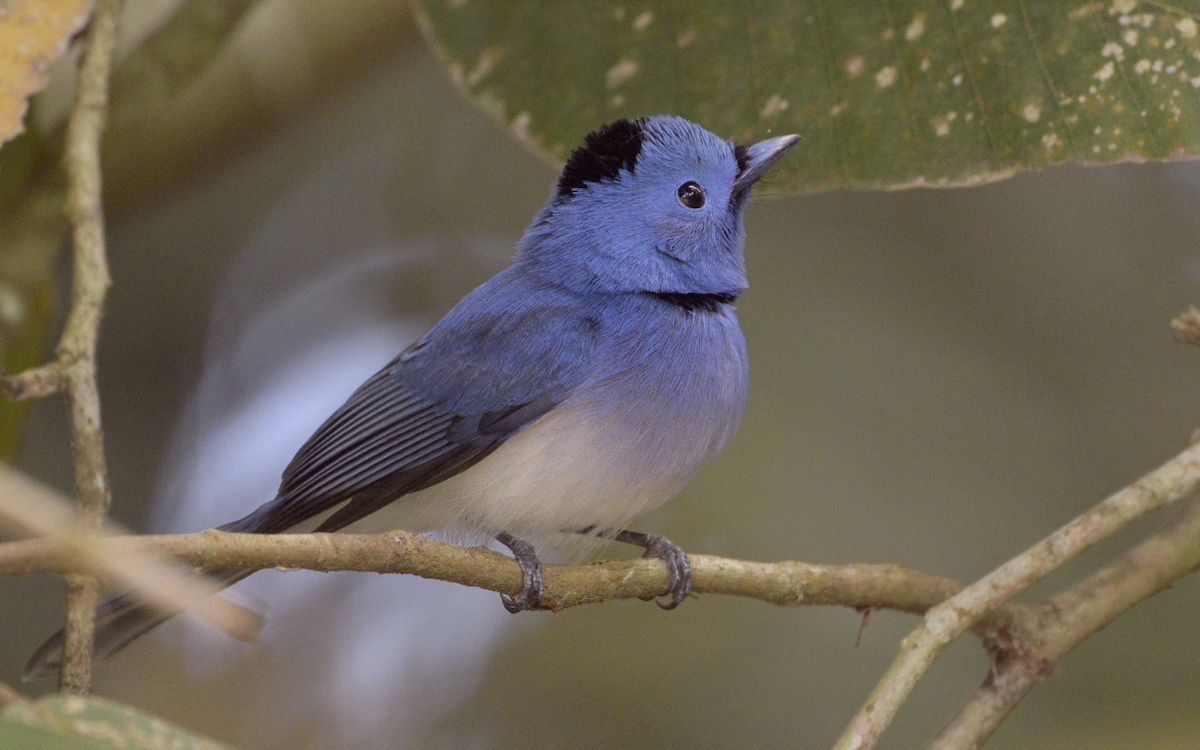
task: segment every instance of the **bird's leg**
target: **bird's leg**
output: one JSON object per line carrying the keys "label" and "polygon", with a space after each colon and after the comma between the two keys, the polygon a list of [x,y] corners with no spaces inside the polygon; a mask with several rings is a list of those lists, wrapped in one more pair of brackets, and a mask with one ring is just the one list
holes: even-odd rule
{"label": "bird's leg", "polygon": [[541,599],[544,589],[542,574],[542,564],[536,555],[533,545],[506,532],[496,535],[496,540],[503,544],[511,550],[523,573],[523,589],[515,598],[501,593],[503,605],[511,613],[540,608]]}
{"label": "bird's leg", "polygon": [[692,583],[692,571],[689,557],[680,547],[664,537],[627,530],[620,530],[613,536],[615,540],[640,546],[646,550],[643,557],[656,557],[664,560],[668,568],[668,586],[659,596],[671,596],[671,601],[666,604],[659,602],[660,607],[667,610],[674,609],[691,593]]}

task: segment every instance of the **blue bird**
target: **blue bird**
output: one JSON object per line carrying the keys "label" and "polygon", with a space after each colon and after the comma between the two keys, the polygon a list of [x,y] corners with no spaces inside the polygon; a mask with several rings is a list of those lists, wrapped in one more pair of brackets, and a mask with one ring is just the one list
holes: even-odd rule
{"label": "blue bird", "polygon": [[[494,538],[510,548],[523,571],[523,591],[502,601],[511,612],[538,608],[542,594],[541,564],[531,539],[552,549],[570,539],[622,541],[640,546],[668,564],[667,609],[684,601],[692,587],[687,553],[663,537],[626,530],[631,521],[672,499],[698,470],[717,456],[736,432],[749,388],[747,353],[732,303],[745,288],[743,215],[753,184],[800,139],[792,134],[742,148],[678,117],[660,116],[603,125],[570,155],[549,200],[521,239],[514,263],[465,297],[436,326],[361,386],[307,441],[286,469],[276,498],[222,530],[256,533],[453,529],[476,539]],[[167,618],[126,593],[109,599],[100,608],[95,653],[106,657]],[[35,653],[26,675],[46,674],[61,661],[61,632]],[[243,570],[212,573],[227,585],[249,574]]]}

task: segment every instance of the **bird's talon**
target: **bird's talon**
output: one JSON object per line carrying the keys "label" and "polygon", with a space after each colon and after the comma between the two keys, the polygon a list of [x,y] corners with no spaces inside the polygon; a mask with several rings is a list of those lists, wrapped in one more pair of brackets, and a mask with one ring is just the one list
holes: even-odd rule
{"label": "bird's talon", "polygon": [[528,610],[540,609],[544,588],[541,563],[538,559],[531,544],[506,533],[498,534],[496,539],[510,548],[522,570],[523,578],[523,585],[521,593],[514,597],[501,593],[502,603],[507,611],[514,614]]}
{"label": "bird's talon", "polygon": [[501,594],[502,603],[506,610],[512,614],[516,614],[523,611],[541,609],[541,592],[537,591],[523,590],[522,593],[515,597],[504,594]]}
{"label": "bird's talon", "polygon": [[692,573],[689,557],[680,547],[664,537],[623,530],[614,535],[616,540],[641,546],[646,550],[642,558],[660,558],[666,563],[668,570],[668,579],[666,588],[655,597],[643,597],[644,602],[661,597],[670,597],[671,601],[666,604],[658,602],[659,606],[666,610],[674,609],[690,595],[692,586]]}

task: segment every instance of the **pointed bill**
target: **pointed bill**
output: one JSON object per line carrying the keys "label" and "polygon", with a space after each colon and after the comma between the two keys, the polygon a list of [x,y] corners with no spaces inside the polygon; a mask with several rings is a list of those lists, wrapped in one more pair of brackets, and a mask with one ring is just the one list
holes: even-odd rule
{"label": "pointed bill", "polygon": [[792,134],[774,138],[760,142],[749,147],[746,151],[746,165],[735,181],[734,186],[735,193],[747,190],[776,162],[786,154],[792,146],[801,140],[801,136]]}

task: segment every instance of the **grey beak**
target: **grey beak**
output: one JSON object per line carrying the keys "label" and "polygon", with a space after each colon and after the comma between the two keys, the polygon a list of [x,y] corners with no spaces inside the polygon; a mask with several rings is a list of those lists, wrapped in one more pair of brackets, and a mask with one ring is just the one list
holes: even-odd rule
{"label": "grey beak", "polygon": [[801,136],[792,134],[778,137],[760,142],[749,147],[746,152],[747,162],[746,166],[736,179],[733,188],[735,194],[744,191],[748,191],[752,186],[768,169],[788,152],[793,145],[802,140]]}

